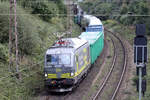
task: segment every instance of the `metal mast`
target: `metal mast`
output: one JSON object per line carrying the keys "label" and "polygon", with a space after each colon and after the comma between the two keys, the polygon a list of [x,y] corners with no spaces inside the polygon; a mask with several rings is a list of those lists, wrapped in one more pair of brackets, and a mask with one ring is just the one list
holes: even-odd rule
{"label": "metal mast", "polygon": [[18,72],[18,40],[17,27],[17,22],[16,17],[17,19],[16,12],[16,0],[14,0],[14,19],[15,27],[14,25],[15,29],[15,37],[16,51],[16,72]]}
{"label": "metal mast", "polygon": [[16,18],[17,20],[16,11],[16,0],[10,0],[10,17],[9,28],[10,26],[9,33],[9,58],[10,56],[9,61],[10,67],[12,64],[12,35],[14,31],[15,39],[15,46],[16,60],[16,72],[18,73],[19,72],[18,65],[18,41],[17,26],[17,22]]}
{"label": "metal mast", "polygon": [[71,37],[72,29],[71,16],[71,1],[70,0],[66,0],[67,10],[67,15],[68,19],[67,23],[68,31],[68,36],[70,34]]}
{"label": "metal mast", "polygon": [[69,0],[69,16],[70,14],[69,21],[70,31],[70,35],[72,38],[72,15],[71,17],[72,13],[72,7],[71,0]]}
{"label": "metal mast", "polygon": [[12,10],[13,6],[12,7],[13,3],[12,5],[13,1],[11,0],[10,1],[10,5],[9,18],[9,71],[11,71],[12,63],[12,36],[13,26],[12,21],[13,23],[13,18],[12,14],[13,8]]}

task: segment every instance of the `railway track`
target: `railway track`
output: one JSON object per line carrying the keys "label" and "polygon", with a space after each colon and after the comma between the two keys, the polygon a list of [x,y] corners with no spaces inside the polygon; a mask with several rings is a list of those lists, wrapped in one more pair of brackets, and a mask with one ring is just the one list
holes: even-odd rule
{"label": "railway track", "polygon": [[[111,80],[114,80],[111,78],[115,78],[111,76],[117,75],[121,77],[115,77],[117,78],[116,83],[117,84],[112,87],[115,89],[112,89],[112,94],[108,95],[109,100],[114,100],[116,96],[118,91],[119,91],[119,87],[120,87],[124,77],[126,69],[126,65],[127,61],[126,56],[127,58],[126,54],[127,56],[126,51],[124,45],[121,39],[112,32],[107,29],[104,30],[108,33],[110,33],[109,36],[109,38],[110,36],[114,47],[114,55],[112,65],[110,69],[110,70],[106,76],[105,80],[103,82],[100,86],[99,90],[96,93],[92,98],[92,100],[97,100],[103,97],[101,96],[107,93],[104,92],[108,89],[109,89],[110,85],[108,84],[111,84]],[[116,73],[117,70],[118,70],[120,71]],[[119,73],[120,72],[122,73]],[[113,74],[114,73],[116,74]]]}
{"label": "railway track", "polygon": [[68,99],[68,95],[69,97],[72,93],[73,92],[69,92],[65,93],[59,93],[49,94],[48,92],[43,100],[67,100]]}
{"label": "railway track", "polygon": [[[120,76],[116,78],[116,83],[113,83],[113,89],[110,95],[108,93],[107,95],[109,98],[105,100],[114,100],[118,92],[120,86],[123,80],[124,75],[126,70],[126,60],[127,60],[126,58],[127,56],[125,48],[123,43],[121,39],[112,32],[106,29],[105,30],[105,31],[110,33],[109,36],[110,38],[111,36],[111,40],[114,47],[114,51],[113,54],[114,52],[113,56],[114,55],[110,70],[106,76],[106,77],[102,84],[100,84],[100,87],[96,94],[92,97],[92,100],[101,100],[101,98],[103,99],[102,95],[106,94],[105,91],[106,90],[110,87],[106,86],[109,84],[111,79],[112,79],[112,76]],[[64,95],[57,95],[53,96],[51,95],[47,95],[45,99],[43,100],[72,100],[69,98],[74,96],[71,96],[75,93],[70,92]],[[116,69],[120,71],[115,75],[113,75],[116,70]],[[119,69],[118,67],[119,65]]]}

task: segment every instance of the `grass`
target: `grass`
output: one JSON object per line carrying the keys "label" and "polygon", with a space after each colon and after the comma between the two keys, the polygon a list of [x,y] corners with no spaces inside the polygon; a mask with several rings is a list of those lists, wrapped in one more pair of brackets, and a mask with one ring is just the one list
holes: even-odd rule
{"label": "grass", "polygon": [[[111,75],[110,80],[108,80],[107,84],[108,83],[106,86],[105,91],[103,93],[101,97],[103,100],[107,100],[110,99],[112,92],[114,92],[114,84],[116,84],[117,81],[117,82],[120,75],[117,75],[120,74],[120,69],[122,68],[120,67],[121,66],[120,63],[117,64],[115,64],[115,66]],[[122,59],[122,56],[119,56],[117,55],[117,58],[118,60],[117,60],[118,62],[123,62],[121,60]],[[119,52],[120,50],[118,49],[119,51],[118,52]],[[119,55],[120,53],[118,53]],[[116,53],[117,53],[117,52]],[[119,64],[119,65],[118,65]],[[117,65],[117,66],[116,65]]]}
{"label": "grass", "polygon": [[113,50],[113,45],[109,37],[107,37],[107,39],[109,42],[108,41],[109,51],[108,50],[109,54],[106,59],[105,66],[104,66],[102,70],[101,68],[102,71],[100,72],[102,72],[99,76],[94,85],[90,87],[90,91],[88,91],[88,95],[84,96],[83,96],[82,100],[88,100],[89,97],[90,99],[93,95],[94,94],[96,93],[99,88],[99,87],[102,82],[102,81],[107,73],[109,72],[110,68],[109,69],[111,62],[112,64],[112,62],[113,57],[112,59],[113,55],[114,48]]}
{"label": "grass", "polygon": [[[111,31],[117,32],[126,40],[132,45],[133,45],[133,43],[135,35],[135,27],[131,26],[126,26],[119,24],[118,23],[118,22],[111,20],[107,20],[109,21],[104,22],[105,27],[108,27],[106,28],[113,30]],[[149,75],[150,71],[150,63],[148,59],[147,68],[147,77],[146,75],[147,83],[147,90],[145,94],[145,97],[143,97],[143,100],[149,100],[150,98],[150,73]],[[134,90],[131,91],[136,94],[134,96],[127,92],[126,94],[128,94],[127,98],[124,100],[137,100],[138,96],[138,92],[136,92],[136,85],[133,84]],[[150,48],[150,36],[146,36],[148,37],[148,48]],[[148,50],[149,57],[148,55],[149,58],[150,56],[150,50]],[[133,81],[136,76],[132,79]],[[135,73],[134,74],[135,76]]]}
{"label": "grass", "polygon": [[[21,74],[21,78],[20,80],[16,78],[15,69],[15,54],[13,54],[13,59],[14,63],[12,67],[13,72],[9,72],[8,62],[9,60],[7,56],[5,62],[0,60],[0,100],[33,100],[33,99],[39,92],[43,90],[44,86],[43,76],[43,72],[44,62],[43,63],[44,58],[44,54],[47,48],[49,48],[54,42],[57,38],[53,33],[57,32],[61,33],[62,32],[67,31],[66,26],[67,18],[59,18],[60,23],[55,24],[47,22],[44,21],[37,16],[33,15],[28,11],[28,12],[20,6],[17,6],[17,18],[18,24],[19,42],[19,46],[22,50],[19,50],[19,56],[20,60],[19,65],[19,70]],[[0,15],[0,21],[4,22],[4,24],[0,29],[0,35],[5,36],[3,35],[8,34],[9,30],[8,26],[9,24],[9,19],[8,21],[9,16],[6,16]],[[9,13],[9,4],[10,3],[6,2],[1,3],[0,1],[0,14],[7,13]],[[75,24],[74,23],[72,29],[73,31],[72,36],[74,37],[79,35],[81,32],[81,30],[79,26]],[[8,52],[8,40],[4,41],[6,43],[0,43],[6,47],[6,48]],[[22,54],[24,49],[25,50],[31,54]],[[8,39],[8,35],[6,35],[7,40]],[[5,51],[7,51],[6,50],[2,50]],[[23,15],[20,14],[25,14]],[[5,78],[2,77],[7,77]]]}

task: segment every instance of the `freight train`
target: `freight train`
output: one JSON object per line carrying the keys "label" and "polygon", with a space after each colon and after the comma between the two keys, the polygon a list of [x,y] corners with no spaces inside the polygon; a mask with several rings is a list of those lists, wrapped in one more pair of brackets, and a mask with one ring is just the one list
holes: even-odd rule
{"label": "freight train", "polygon": [[81,17],[87,21],[88,21],[88,25],[85,29],[85,32],[82,32],[81,35],[75,38],[64,38],[57,41],[46,51],[45,58],[44,75],[45,73],[45,83],[46,89],[50,90],[48,91],[60,92],[71,91],[79,84],[81,80],[85,77],[89,70],[92,66],[91,66],[96,60],[101,53],[103,49],[104,45],[104,28],[102,22],[97,17],[90,15],[84,15]]}

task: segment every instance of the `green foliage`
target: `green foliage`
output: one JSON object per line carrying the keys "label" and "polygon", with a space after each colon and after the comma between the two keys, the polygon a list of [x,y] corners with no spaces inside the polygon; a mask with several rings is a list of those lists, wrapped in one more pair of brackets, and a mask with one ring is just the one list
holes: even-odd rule
{"label": "green foliage", "polygon": [[[33,100],[33,96],[37,94],[38,92],[42,91],[44,85],[43,82],[44,82],[41,72],[42,74],[42,69],[41,71],[42,66],[37,65],[36,64],[37,68],[33,70],[32,68],[32,70],[30,69],[23,73],[22,71],[22,78],[23,79],[19,80],[14,76],[10,76],[5,79],[1,80],[0,81],[0,85],[1,85],[0,89],[2,92],[0,94],[1,95],[0,100]],[[25,66],[28,67],[30,66]],[[8,73],[7,74],[8,76]]]}
{"label": "green foliage", "polygon": [[[27,9],[31,9],[31,10],[33,14],[37,14],[45,21],[49,21],[50,23],[51,18],[56,17],[60,14],[67,14],[67,11],[65,6],[62,1],[63,0],[44,0],[44,3],[43,1],[29,0],[22,0],[21,2],[21,6]],[[65,16],[60,16],[63,17]]]}
{"label": "green foliage", "polygon": [[92,2],[80,3],[80,5],[84,11],[85,11],[89,14],[90,14],[94,15],[98,17],[102,20],[107,20],[108,18],[112,18],[111,14],[112,16],[112,10],[116,9],[117,5],[116,7],[117,4],[115,3],[111,3],[103,2],[102,0],[98,0],[94,2]]}
{"label": "green foliage", "polygon": [[49,20],[53,17],[56,17],[57,15],[58,13],[59,15],[59,10],[57,5],[53,2],[47,2],[49,3],[45,2],[41,2],[34,4],[32,8],[33,8],[33,12],[31,13],[36,14],[41,14],[39,15],[43,20],[47,21],[51,21]]}
{"label": "green foliage", "polygon": [[121,16],[119,20],[121,21],[119,22],[125,25],[128,25],[130,23],[128,15],[125,15]]}
{"label": "green foliage", "polygon": [[[150,34],[150,30],[149,26],[150,24],[149,19],[150,18],[144,15],[149,15],[150,11],[149,6],[148,8],[148,3],[146,1],[140,0],[141,1],[137,1],[131,2],[128,6],[127,8],[127,6],[123,6],[121,9],[121,14],[127,14],[125,15],[120,17],[119,20],[122,24],[127,25],[142,24],[146,24],[147,29],[146,27],[146,29],[148,34]],[[132,13],[129,15],[138,15],[136,16],[126,16],[130,14],[127,13]],[[139,16],[142,15],[144,16]]]}
{"label": "green foliage", "polygon": [[31,16],[18,16],[18,25],[21,27],[18,27],[18,31],[20,39],[19,40],[19,46],[21,53],[30,55],[34,52],[35,52],[39,51],[37,49],[41,43],[42,42],[39,36],[38,28],[40,31],[40,26],[39,26],[33,22],[35,22],[35,18],[34,20]]}
{"label": "green foliage", "polygon": [[88,13],[89,13],[93,5],[94,4],[90,2],[82,3],[81,1],[80,6],[82,7],[83,11],[87,12]]}
{"label": "green foliage", "polygon": [[121,8],[120,14],[127,14],[128,12],[128,6],[127,5],[123,5]]}
{"label": "green foliage", "polygon": [[[149,5],[150,3],[148,1],[144,0],[136,0],[132,1],[126,0],[128,1],[124,3],[117,1],[117,4],[115,0],[112,1],[112,3],[108,3],[102,0],[95,0],[95,2],[93,2],[90,0],[85,0],[88,2],[84,3],[80,3],[81,6],[83,10],[90,14],[94,15],[100,18],[101,20],[114,19],[118,21],[122,24],[130,26],[130,25],[141,24],[146,24],[146,30],[147,34],[150,34],[150,30],[149,25],[150,25],[149,16],[146,16],[150,14],[150,9]],[[120,16],[115,16],[117,15],[122,15]],[[115,2],[114,4],[113,1]],[[136,15],[138,16],[135,16]]]}
{"label": "green foliage", "polygon": [[[95,11],[94,11],[96,15],[98,15],[100,18],[101,20],[105,20],[109,18],[112,13],[111,10],[112,12],[112,4],[110,3],[99,3],[101,4],[97,5]],[[93,5],[93,7],[94,7],[94,6]],[[99,15],[99,14],[100,14],[101,15]]]}
{"label": "green foliage", "polygon": [[112,26],[118,25],[116,24],[118,23],[113,20],[108,20],[103,22],[104,24],[105,26],[105,24],[108,25],[108,24]]}
{"label": "green foliage", "polygon": [[[115,24],[115,25],[112,23],[116,23],[118,22],[113,20],[109,20],[105,22],[104,23],[105,27],[106,27],[114,31],[119,33],[124,39],[128,40],[131,45],[133,45],[133,40],[135,36],[135,28],[130,26],[125,26],[122,24]],[[150,71],[150,64],[148,61],[147,66],[147,75],[143,77],[145,79],[146,77],[147,83],[147,89],[145,93],[145,96],[141,99],[146,100],[150,100],[150,83],[149,85],[150,81],[150,73],[149,75]],[[137,100],[138,96],[138,93],[136,91],[136,80],[139,78],[135,75],[136,73],[134,70],[134,75],[136,76],[132,77],[132,79],[133,83],[132,81],[133,89],[132,91],[129,91],[134,93],[132,95],[128,95],[128,97],[131,97],[124,100]],[[150,46],[150,37],[148,36],[147,35],[148,41],[148,49]],[[150,49],[148,52],[149,56],[150,56]]]}
{"label": "green foliage", "polygon": [[[6,14],[10,14],[8,12],[9,9],[6,9],[4,8],[9,6],[9,5],[5,3],[0,3],[0,15],[1,13],[0,18],[0,43],[7,43],[5,42],[9,43],[8,42],[9,37],[8,39],[9,29],[9,22],[8,19],[9,21],[9,16]],[[3,6],[2,7],[2,5],[3,5]]]}
{"label": "green foliage", "polygon": [[55,1],[59,9],[59,14],[67,14],[67,10],[65,5],[63,4],[63,0],[52,0]]}
{"label": "green foliage", "polygon": [[[142,0],[140,1],[135,1],[131,2],[127,7],[127,5],[123,5],[121,8],[121,10],[120,14],[124,14],[128,15],[126,16],[124,15],[120,17],[119,21],[124,24],[127,25],[139,24],[143,24],[147,22],[147,17],[145,16],[137,16],[140,15],[148,15],[149,14],[149,10],[147,2],[146,2]],[[129,15],[138,15],[136,16],[128,16]],[[131,14],[128,14],[129,13]]]}
{"label": "green foliage", "polygon": [[149,36],[150,34],[150,18],[147,18],[145,23],[146,25],[146,32]]}
{"label": "green foliage", "polygon": [[[33,96],[39,91],[44,88],[43,79],[43,66],[44,54],[47,48],[50,47],[57,38],[56,37],[53,33],[60,32],[66,32],[67,20],[69,20],[65,17],[58,16],[57,14],[64,14],[66,13],[66,9],[62,2],[62,0],[48,0],[48,2],[47,3],[40,0],[39,2],[31,2],[37,0],[20,0],[21,4],[17,5],[17,23],[19,55],[19,70],[21,74],[21,80],[16,79],[15,70],[15,38],[14,33],[12,34],[13,46],[12,50],[13,52],[12,56],[13,55],[12,59],[13,61],[12,68],[9,68],[8,60],[9,62],[8,56],[9,24],[9,2],[5,2],[1,3],[0,1],[0,76],[2,77],[0,80],[0,90],[2,91],[0,94],[1,95],[0,100],[33,100]],[[78,36],[81,32],[80,28],[72,22],[73,26],[72,29],[72,37]],[[31,13],[35,11],[36,11],[35,15]],[[49,16],[51,12],[54,16]],[[48,16],[44,15],[48,13]],[[11,69],[11,71],[8,70]],[[5,77],[7,78],[2,78]]]}
{"label": "green foliage", "polygon": [[[148,5],[147,2],[141,1],[139,2],[134,2],[129,5],[129,11],[133,13],[133,14],[140,15],[148,15],[149,13]],[[134,17],[134,18],[133,22],[134,21],[133,23],[138,23],[142,24],[146,22],[146,18],[148,17],[144,17],[138,16],[140,17]]]}
{"label": "green foliage", "polygon": [[0,61],[6,62],[7,60],[8,62],[8,50],[7,46],[4,45],[0,43]]}
{"label": "green foliage", "polygon": [[[18,28],[17,26],[19,44],[19,53],[21,53],[21,55],[27,54],[28,55],[40,53],[43,49],[44,48],[53,43],[51,42],[54,41],[55,39],[55,35],[54,37],[52,33],[58,31],[65,30],[65,26],[64,26],[66,22],[61,21],[64,20],[57,17],[55,19],[54,17],[49,21],[54,24],[49,24],[45,22],[44,23],[41,19],[31,15],[24,10],[20,7],[17,6],[17,20]],[[3,14],[5,13],[7,15],[1,15],[0,18],[0,42],[3,43],[8,43],[9,35],[9,16],[8,17],[9,11],[9,4],[7,3],[3,3],[1,4],[0,5],[0,13]],[[50,42],[47,41],[49,40],[48,36],[49,36],[53,37],[51,39],[52,41]],[[14,45],[14,40],[15,38],[13,33],[13,35],[13,43]],[[45,42],[45,45],[42,44]]]}

